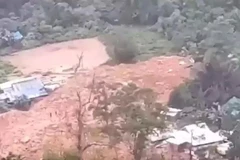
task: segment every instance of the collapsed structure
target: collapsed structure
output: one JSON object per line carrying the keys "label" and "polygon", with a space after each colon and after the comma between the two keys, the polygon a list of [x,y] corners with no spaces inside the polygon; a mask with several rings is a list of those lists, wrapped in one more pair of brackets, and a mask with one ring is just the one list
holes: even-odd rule
{"label": "collapsed structure", "polygon": [[0,89],[4,92],[1,94],[3,94],[2,98],[7,99],[11,102],[15,101],[17,97],[26,96],[26,98],[31,99],[39,97],[48,95],[43,83],[39,78],[33,77],[30,77],[26,78],[18,79],[10,81],[0,84]]}
{"label": "collapsed structure", "polygon": [[1,107],[2,111],[0,112],[5,112],[10,110],[10,108],[18,109],[20,110],[25,109],[23,110],[28,110],[30,106],[32,101],[40,97],[47,96],[51,91],[56,89],[56,88],[60,86],[46,85],[45,85],[40,78],[36,77],[29,77],[25,78],[21,78],[10,81],[0,84],[0,88],[2,92],[1,91],[0,98]]}

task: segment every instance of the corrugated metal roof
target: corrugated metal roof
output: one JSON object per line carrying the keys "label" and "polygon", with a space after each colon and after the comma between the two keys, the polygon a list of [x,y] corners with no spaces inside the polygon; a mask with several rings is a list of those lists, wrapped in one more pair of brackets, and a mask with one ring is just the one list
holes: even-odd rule
{"label": "corrugated metal roof", "polygon": [[0,88],[3,90],[6,95],[10,100],[11,101],[15,100],[15,98],[19,96],[24,95],[28,98],[36,98],[42,96],[48,95],[44,87],[44,85],[40,79],[36,77],[29,77],[25,78],[13,80],[2,84],[0,84]]}

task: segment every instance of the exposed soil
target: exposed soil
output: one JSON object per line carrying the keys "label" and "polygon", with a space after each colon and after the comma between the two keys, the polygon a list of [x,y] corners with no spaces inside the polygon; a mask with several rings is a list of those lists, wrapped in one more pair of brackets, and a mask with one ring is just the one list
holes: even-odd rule
{"label": "exposed soil", "polygon": [[66,69],[69,68],[73,68],[77,65],[78,61],[78,57],[83,53],[83,67],[89,69],[96,67],[106,62],[109,58],[105,50],[105,46],[95,38],[90,39],[85,39],[59,43],[47,45],[33,49],[28,50],[15,53],[9,56],[2,57],[2,60],[11,62],[15,66],[25,75],[29,75],[33,73],[39,72],[40,73],[53,72],[62,68]]}
{"label": "exposed soil", "polygon": [[[24,155],[27,160],[39,159],[41,157],[43,150],[50,147],[48,143],[53,143],[55,149],[59,145],[68,148],[73,146],[76,141],[74,140],[72,128],[75,123],[75,109],[77,105],[76,91],[82,91],[83,98],[86,98],[88,91],[85,87],[91,82],[93,71],[88,71],[90,72],[81,73],[76,77],[68,81],[67,84],[57,90],[49,96],[34,105],[31,110],[27,112],[13,111],[0,115],[0,128],[1,126],[0,135],[0,150],[2,154],[12,151],[12,152]],[[96,76],[96,80],[104,80],[108,82],[123,82],[131,80],[143,87],[150,87],[154,89],[159,93],[159,97],[162,102],[167,102],[170,92],[184,80],[189,75],[189,71],[185,68],[189,60],[178,57],[163,57],[161,58],[154,58],[146,62],[142,62],[135,64],[114,66],[116,67],[102,66],[95,69]],[[90,50],[94,53],[94,48],[91,44]],[[40,62],[35,62],[39,64],[37,68],[41,68]],[[25,63],[19,62],[19,64],[28,64],[25,59]],[[44,65],[42,66],[46,69],[51,68]],[[48,49],[43,48],[38,49],[44,51]],[[124,156],[120,159],[127,159]],[[32,56],[31,60],[34,60],[34,56]],[[46,62],[46,64],[51,64],[50,62]],[[99,51],[96,49],[95,54]],[[13,58],[12,62],[17,59]],[[86,47],[86,43],[82,46]],[[26,54],[30,54],[28,50]],[[61,53],[64,54],[67,58],[67,54]],[[35,67],[28,65],[32,68]],[[31,70],[25,70],[26,72]],[[31,62],[30,64],[35,64]]]}

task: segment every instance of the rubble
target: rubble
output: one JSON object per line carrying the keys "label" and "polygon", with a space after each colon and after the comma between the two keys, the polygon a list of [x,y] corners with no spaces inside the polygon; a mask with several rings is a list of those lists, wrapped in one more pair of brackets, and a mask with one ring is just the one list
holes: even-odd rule
{"label": "rubble", "polygon": [[47,93],[44,88],[44,85],[41,80],[35,77],[28,77],[26,78],[18,79],[10,81],[0,84],[0,87],[2,91],[3,89],[3,93],[9,101],[10,102],[12,102],[16,100],[15,97],[19,97],[23,95],[28,99],[36,98],[42,96],[46,96],[47,94]]}
{"label": "rubble", "polygon": [[221,155],[222,156],[226,156],[231,148],[232,144],[231,142],[227,142],[225,143],[219,144],[216,149],[217,153]]}
{"label": "rubble", "polygon": [[173,137],[166,140],[169,143],[176,145],[180,145],[185,143],[189,143],[194,147],[202,146],[211,144],[216,143],[223,142],[221,141],[226,140],[226,137],[221,136],[219,133],[213,133],[204,122],[199,124],[194,124],[188,125],[182,128],[181,130],[177,131],[176,130],[172,132],[173,133],[169,135]]}
{"label": "rubble", "polygon": [[[169,126],[167,131],[163,133],[160,133],[156,130],[158,134],[150,135],[149,138],[152,142],[154,146],[155,150],[163,150],[160,148],[169,148],[166,146],[170,146],[172,152],[176,155],[183,156],[185,153],[185,156],[190,154],[189,151],[192,150],[192,156],[196,158],[196,159],[200,158],[209,158],[214,157],[218,159],[223,159],[230,154],[236,146],[236,141],[233,141],[233,139],[229,139],[229,134],[226,136],[222,134],[223,130],[218,130],[216,133],[210,130],[206,123],[194,122],[193,124],[187,125],[181,128],[174,126]],[[167,119],[174,123],[176,121],[176,117],[175,119]],[[231,138],[233,135],[231,131],[230,135],[232,134]],[[235,143],[235,147],[234,146]]]}
{"label": "rubble", "polygon": [[4,92],[0,94],[0,100],[2,103],[1,107],[4,111],[1,112],[6,112],[11,110],[12,109],[25,110],[29,110],[31,106],[31,102],[40,97],[46,96],[64,84],[65,83],[59,83],[52,81],[51,82],[53,83],[44,84],[40,78],[36,77],[29,77],[25,78],[21,78],[13,80],[0,84],[0,89]]}

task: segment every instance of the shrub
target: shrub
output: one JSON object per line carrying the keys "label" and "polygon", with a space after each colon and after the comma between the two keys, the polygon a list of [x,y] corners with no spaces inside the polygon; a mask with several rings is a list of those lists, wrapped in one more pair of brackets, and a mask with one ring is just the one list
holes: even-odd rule
{"label": "shrub", "polygon": [[48,152],[44,154],[43,159],[44,160],[79,160],[79,157],[76,153],[72,152],[64,152],[59,154],[51,152]]}
{"label": "shrub", "polygon": [[137,46],[131,40],[125,36],[121,35],[117,33],[118,34],[109,35],[105,35],[102,37],[100,37],[100,39],[106,46],[106,50],[109,55],[110,56],[112,61],[116,64],[125,63],[131,63],[135,62],[135,57],[139,54]]}
{"label": "shrub", "polygon": [[0,74],[1,78],[0,79],[0,83],[6,82],[7,80],[7,76],[12,73],[13,73],[14,69],[17,69],[9,63],[4,62],[0,60]]}
{"label": "shrub", "polygon": [[188,81],[182,84],[181,84],[174,89],[171,93],[169,98],[168,105],[169,106],[174,108],[183,109],[184,107],[195,106],[197,105],[196,99],[193,98],[190,89],[189,89],[193,82],[192,81]]}

